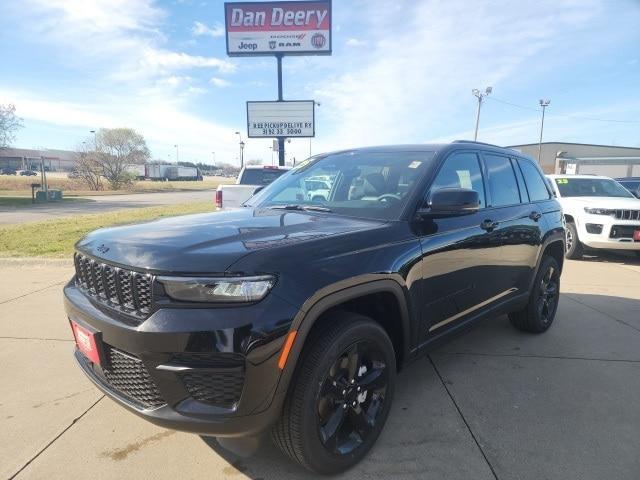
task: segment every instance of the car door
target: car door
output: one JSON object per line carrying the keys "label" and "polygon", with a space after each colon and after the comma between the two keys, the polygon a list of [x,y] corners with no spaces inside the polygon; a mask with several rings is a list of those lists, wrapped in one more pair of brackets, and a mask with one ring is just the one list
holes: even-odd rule
{"label": "car door", "polygon": [[498,287],[498,293],[506,299],[510,296],[527,291],[532,270],[535,266],[541,241],[541,231],[540,224],[544,221],[542,212],[530,204],[527,189],[520,169],[516,160],[508,156],[495,153],[483,152],[482,156],[487,174],[489,197],[487,215],[495,224],[495,233],[500,246],[499,262],[495,265],[497,269],[494,281]]}
{"label": "car door", "polygon": [[422,283],[423,301],[421,315],[419,342],[423,343],[445,331],[482,307],[496,292],[493,281],[488,281],[497,273],[492,269],[499,261],[499,244],[496,233],[486,228],[486,185],[478,153],[474,151],[456,151],[449,155],[441,165],[425,195],[426,202],[431,193],[440,188],[470,188],[478,192],[481,204],[477,213],[446,218],[432,218],[419,221],[419,234],[423,253],[422,264]]}

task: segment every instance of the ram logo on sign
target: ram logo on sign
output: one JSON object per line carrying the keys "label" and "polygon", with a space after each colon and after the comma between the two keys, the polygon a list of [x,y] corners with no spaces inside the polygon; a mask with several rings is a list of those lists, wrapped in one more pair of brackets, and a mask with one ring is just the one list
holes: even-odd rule
{"label": "ram logo on sign", "polygon": [[243,56],[285,54],[290,55],[331,55],[331,0],[312,1],[242,2],[225,3],[225,16],[227,51],[229,56]]}
{"label": "ram logo on sign", "polygon": [[281,137],[311,137],[315,136],[314,117],[314,111],[315,103],[312,99],[302,101],[247,101],[247,137],[252,138]]}

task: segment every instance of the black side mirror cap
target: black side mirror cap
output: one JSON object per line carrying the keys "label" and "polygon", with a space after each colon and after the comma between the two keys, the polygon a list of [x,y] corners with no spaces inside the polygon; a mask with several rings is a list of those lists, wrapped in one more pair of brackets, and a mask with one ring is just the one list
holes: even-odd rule
{"label": "black side mirror cap", "polygon": [[259,192],[264,189],[264,186],[259,186],[253,191],[253,195],[257,194]]}
{"label": "black side mirror cap", "polygon": [[443,188],[432,193],[427,206],[418,210],[419,217],[444,217],[465,215],[477,212],[480,208],[480,201],[478,192],[470,189],[458,188]]}

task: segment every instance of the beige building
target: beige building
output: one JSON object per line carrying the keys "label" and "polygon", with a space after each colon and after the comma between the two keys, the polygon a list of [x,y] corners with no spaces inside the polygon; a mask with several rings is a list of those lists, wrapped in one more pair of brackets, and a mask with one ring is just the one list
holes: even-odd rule
{"label": "beige building", "polygon": [[78,153],[73,151],[47,149],[43,150],[12,148],[0,148],[0,169],[5,168],[12,168],[17,170],[28,169],[39,170],[43,159],[46,168],[51,171],[70,171],[74,169],[78,158]]}
{"label": "beige building", "polygon": [[[546,174],[558,173],[591,174],[605,175],[616,178],[617,177],[640,176],[640,147],[628,147],[586,144],[558,142],[543,142],[541,152],[541,166]],[[533,144],[515,145],[509,147],[534,158],[538,160],[538,143]]]}

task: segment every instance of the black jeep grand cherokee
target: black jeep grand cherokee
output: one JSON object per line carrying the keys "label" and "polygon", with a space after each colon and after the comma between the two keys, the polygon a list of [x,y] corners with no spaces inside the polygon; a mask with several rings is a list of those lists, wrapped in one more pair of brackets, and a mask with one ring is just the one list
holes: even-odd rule
{"label": "black jeep grand cherokee", "polygon": [[[271,430],[274,441],[289,457],[312,470],[326,474],[339,472],[357,463],[377,440],[391,407],[398,369],[444,338],[484,317],[508,313],[514,327],[537,334],[549,328],[556,314],[564,249],[564,227],[560,209],[535,162],[511,150],[473,142],[447,144],[364,148],[316,156],[301,164],[258,193],[239,211],[192,215],[96,231],[77,243],[75,278],[64,288],[66,308],[77,343],[75,358],[88,377],[109,396],[133,412],[161,426],[218,437],[253,437]],[[325,191],[306,191],[317,179],[330,187]]]}

